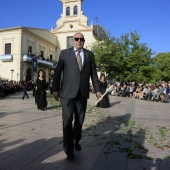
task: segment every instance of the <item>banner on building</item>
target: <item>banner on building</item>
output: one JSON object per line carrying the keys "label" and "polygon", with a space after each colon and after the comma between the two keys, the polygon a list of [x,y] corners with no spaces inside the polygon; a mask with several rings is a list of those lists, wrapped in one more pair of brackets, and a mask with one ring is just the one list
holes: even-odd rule
{"label": "banner on building", "polygon": [[37,72],[37,67],[38,63],[36,58],[33,58],[32,61],[32,68],[33,72]]}

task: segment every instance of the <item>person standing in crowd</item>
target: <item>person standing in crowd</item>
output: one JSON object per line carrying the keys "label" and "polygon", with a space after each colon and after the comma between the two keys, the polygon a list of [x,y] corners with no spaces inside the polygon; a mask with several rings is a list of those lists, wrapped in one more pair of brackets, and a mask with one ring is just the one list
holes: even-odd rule
{"label": "person standing in crowd", "polygon": [[23,91],[23,95],[22,99],[23,101],[26,95],[27,99],[29,99],[29,97],[27,91],[27,86],[28,84],[26,78],[27,77],[23,77],[23,81],[22,79],[21,84]]}
{"label": "person standing in crowd", "polygon": [[[62,50],[59,59],[57,66],[55,70],[53,82],[52,87],[53,91],[53,95],[56,100],[58,100],[60,95],[60,100],[62,108],[63,128],[63,148],[67,156],[67,160],[73,160],[75,157],[73,152],[74,150],[79,151],[81,150],[80,139],[81,141],[82,126],[84,121],[87,103],[87,99],[89,98],[89,88],[90,76],[91,78],[98,98],[101,98],[102,94],[99,91],[98,79],[95,62],[94,55],[92,52],[83,48],[85,42],[84,35],[79,32],[74,34],[72,41],[74,47],[68,49]],[[73,115],[74,114],[74,125],[72,128]],[[61,74],[62,76],[62,82],[61,79]]]}
{"label": "person standing in crowd", "polygon": [[35,99],[36,97],[35,101],[37,105],[37,108],[42,110],[43,112],[44,110],[47,106],[46,93],[46,81],[44,77],[44,73],[43,70],[39,70],[37,79],[36,80],[36,94]]}
{"label": "person standing in crowd", "polygon": [[[103,95],[106,91],[107,87],[107,83],[106,78],[104,73],[103,72],[100,76],[99,85],[99,90]],[[99,103],[98,101],[97,107],[106,108],[110,107],[109,97],[107,93]]]}
{"label": "person standing in crowd", "polygon": [[52,84],[54,76],[54,70],[51,70],[49,78],[50,78],[49,84],[50,92],[51,96],[53,93],[52,88]]}

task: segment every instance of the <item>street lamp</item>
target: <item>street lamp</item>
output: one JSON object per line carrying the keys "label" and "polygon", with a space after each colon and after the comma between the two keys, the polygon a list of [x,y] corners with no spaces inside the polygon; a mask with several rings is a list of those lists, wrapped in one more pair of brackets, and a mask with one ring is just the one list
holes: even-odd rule
{"label": "street lamp", "polygon": [[19,73],[17,73],[17,80],[18,82],[19,74]]}
{"label": "street lamp", "polygon": [[11,70],[11,80],[13,80],[13,74],[14,70],[12,68]]}

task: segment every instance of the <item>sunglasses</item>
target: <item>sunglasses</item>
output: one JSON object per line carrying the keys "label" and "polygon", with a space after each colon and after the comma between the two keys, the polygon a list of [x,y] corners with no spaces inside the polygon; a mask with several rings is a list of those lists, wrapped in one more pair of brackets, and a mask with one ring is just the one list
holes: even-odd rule
{"label": "sunglasses", "polygon": [[74,38],[75,41],[81,40],[79,41],[83,42],[86,40],[83,38]]}

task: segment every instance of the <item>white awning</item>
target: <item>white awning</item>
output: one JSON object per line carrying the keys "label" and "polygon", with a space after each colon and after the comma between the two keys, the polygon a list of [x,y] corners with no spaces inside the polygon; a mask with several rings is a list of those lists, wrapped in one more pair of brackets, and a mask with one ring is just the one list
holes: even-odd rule
{"label": "white awning", "polygon": [[[48,61],[40,59],[37,59],[38,65],[39,63],[53,67],[56,67],[56,63],[55,63]],[[25,61],[32,62],[32,58],[34,58],[28,55],[26,53],[23,57],[23,61]]]}
{"label": "white awning", "polygon": [[24,55],[23,57],[23,61],[33,62],[32,61],[32,57],[28,55]]}
{"label": "white awning", "polygon": [[13,61],[13,55],[11,54],[3,54],[5,55],[0,55],[0,60],[5,61]]}
{"label": "white awning", "polygon": [[45,65],[53,66],[54,63],[40,59],[36,60],[39,61],[37,62]]}

